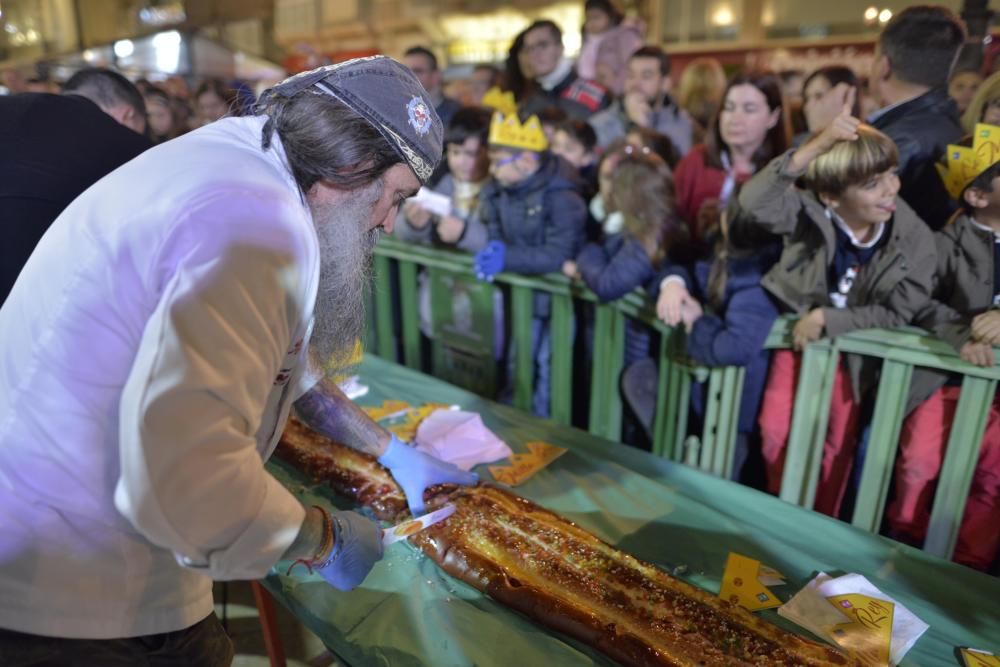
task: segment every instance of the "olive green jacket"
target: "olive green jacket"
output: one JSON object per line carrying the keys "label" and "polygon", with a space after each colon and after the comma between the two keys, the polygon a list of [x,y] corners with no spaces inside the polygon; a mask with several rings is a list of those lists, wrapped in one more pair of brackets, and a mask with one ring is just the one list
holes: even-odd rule
{"label": "olive green jacket", "polygon": [[[964,213],[936,234],[937,265],[933,298],[916,318],[916,324],[947,342],[959,351],[971,336],[970,327],[972,318],[992,308],[994,289],[994,239],[992,233],[976,226]],[[921,369],[914,372],[909,405],[912,409],[947,381],[948,373]]]}
{"label": "olive green jacket", "polygon": [[[813,193],[797,188],[794,182],[799,175],[788,171],[789,152],[774,160],[744,185],[730,213],[733,224],[756,224],[783,237],[784,247],[779,262],[762,278],[762,285],[787,309],[800,315],[816,307],[824,308],[825,334],[830,337],[865,328],[891,328],[909,324],[928,304],[933,286],[936,255],[933,233],[902,199],[896,198],[897,209],[884,232],[889,237],[857,276],[847,299],[847,308],[831,307],[829,299],[828,270],[836,251],[835,225],[826,213],[826,208]],[[856,355],[847,355],[855,397],[860,398],[877,379],[879,362],[865,360]]]}

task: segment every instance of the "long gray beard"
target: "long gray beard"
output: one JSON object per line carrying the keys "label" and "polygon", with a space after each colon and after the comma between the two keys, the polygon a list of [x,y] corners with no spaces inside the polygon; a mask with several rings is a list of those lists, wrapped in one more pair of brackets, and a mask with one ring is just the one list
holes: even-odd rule
{"label": "long gray beard", "polygon": [[333,205],[311,206],[319,242],[321,257],[320,280],[316,303],[311,345],[328,377],[341,373],[350,366],[350,356],[365,327],[364,296],[371,279],[373,250],[379,236],[378,228],[369,231],[367,227],[375,204],[381,195],[383,184],[379,181],[367,187],[352,191],[351,195]]}

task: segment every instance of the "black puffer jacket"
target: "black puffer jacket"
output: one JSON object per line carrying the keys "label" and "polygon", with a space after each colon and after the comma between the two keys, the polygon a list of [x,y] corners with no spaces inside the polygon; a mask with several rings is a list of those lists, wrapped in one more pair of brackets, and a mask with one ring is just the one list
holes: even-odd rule
{"label": "black puffer jacket", "polygon": [[893,139],[899,150],[899,173],[901,181],[900,197],[934,230],[942,228],[955,209],[934,164],[944,156],[948,143],[957,143],[963,134],[959,121],[957,106],[944,88],[937,88],[900,105],[877,117],[872,125]]}

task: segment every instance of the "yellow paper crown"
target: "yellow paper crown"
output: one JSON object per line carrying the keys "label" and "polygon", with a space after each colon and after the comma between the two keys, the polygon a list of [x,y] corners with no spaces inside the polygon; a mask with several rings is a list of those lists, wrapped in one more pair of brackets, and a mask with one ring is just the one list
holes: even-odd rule
{"label": "yellow paper crown", "polygon": [[516,113],[506,115],[497,110],[493,115],[489,132],[488,143],[493,146],[538,152],[548,149],[548,143],[537,116],[533,115],[522,124]]}
{"label": "yellow paper crown", "polygon": [[1000,127],[980,123],[975,126],[972,147],[948,145],[944,165],[935,165],[950,195],[957,199],[961,197],[963,191],[977,177],[1000,160]]}
{"label": "yellow paper crown", "polygon": [[498,86],[494,86],[486,92],[481,101],[482,105],[499,111],[506,115],[516,113],[517,107],[513,92],[504,92]]}

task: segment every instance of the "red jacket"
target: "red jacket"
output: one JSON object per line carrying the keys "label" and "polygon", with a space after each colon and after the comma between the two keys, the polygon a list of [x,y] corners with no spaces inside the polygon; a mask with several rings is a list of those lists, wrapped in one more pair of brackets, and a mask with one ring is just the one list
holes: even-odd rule
{"label": "red jacket", "polygon": [[[700,238],[697,222],[698,212],[707,200],[719,198],[726,178],[726,172],[722,169],[706,165],[706,145],[698,144],[686,155],[678,163],[674,172],[674,178],[677,201],[677,212],[688,225],[694,239]],[[740,184],[749,178],[749,174],[737,174],[737,184]]]}

